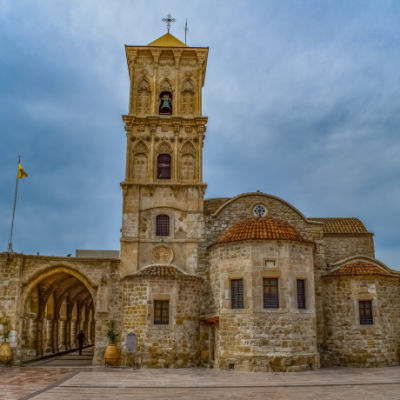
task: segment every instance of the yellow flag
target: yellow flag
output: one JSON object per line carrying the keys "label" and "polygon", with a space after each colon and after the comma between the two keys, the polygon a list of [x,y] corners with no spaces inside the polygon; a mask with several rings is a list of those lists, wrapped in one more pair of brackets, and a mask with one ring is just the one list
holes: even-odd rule
{"label": "yellow flag", "polygon": [[28,177],[28,174],[25,172],[19,162],[18,170],[17,179],[22,179],[20,178]]}

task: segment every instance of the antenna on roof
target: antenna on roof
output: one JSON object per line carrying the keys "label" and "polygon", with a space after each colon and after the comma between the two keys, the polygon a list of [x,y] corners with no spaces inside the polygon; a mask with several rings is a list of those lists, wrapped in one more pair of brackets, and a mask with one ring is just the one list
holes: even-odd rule
{"label": "antenna on roof", "polygon": [[176,22],[176,20],[174,17],[173,19],[169,13],[167,16],[167,18],[163,18],[162,21],[167,23],[167,26],[168,34],[171,26],[171,22]]}
{"label": "antenna on roof", "polygon": [[189,29],[187,26],[187,18],[186,20],[185,27],[183,28],[185,31],[185,45],[186,43],[186,38],[187,32]]}

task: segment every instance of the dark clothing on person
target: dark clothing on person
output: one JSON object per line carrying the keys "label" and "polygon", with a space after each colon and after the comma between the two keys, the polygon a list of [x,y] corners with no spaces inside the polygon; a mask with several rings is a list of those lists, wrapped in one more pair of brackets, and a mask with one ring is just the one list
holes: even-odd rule
{"label": "dark clothing on person", "polygon": [[85,343],[86,337],[82,330],[77,336],[78,341],[79,345],[79,355],[82,355],[82,352],[84,341]]}

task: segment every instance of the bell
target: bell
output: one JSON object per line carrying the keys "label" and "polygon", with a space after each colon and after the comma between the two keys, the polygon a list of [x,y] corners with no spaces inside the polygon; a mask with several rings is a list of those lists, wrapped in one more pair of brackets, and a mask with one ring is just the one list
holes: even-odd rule
{"label": "bell", "polygon": [[171,110],[170,104],[168,100],[163,100],[163,103],[161,108],[161,112],[170,112]]}

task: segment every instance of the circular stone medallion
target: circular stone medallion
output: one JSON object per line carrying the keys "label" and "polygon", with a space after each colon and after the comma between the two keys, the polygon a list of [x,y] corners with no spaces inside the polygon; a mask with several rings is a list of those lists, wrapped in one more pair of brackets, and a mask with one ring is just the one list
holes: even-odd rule
{"label": "circular stone medallion", "polygon": [[168,264],[172,261],[173,257],[173,252],[171,248],[166,245],[162,244],[155,246],[152,251],[152,260],[154,264]]}
{"label": "circular stone medallion", "polygon": [[254,216],[260,217],[264,217],[267,213],[267,211],[266,207],[262,204],[258,204],[253,207],[253,212]]}

